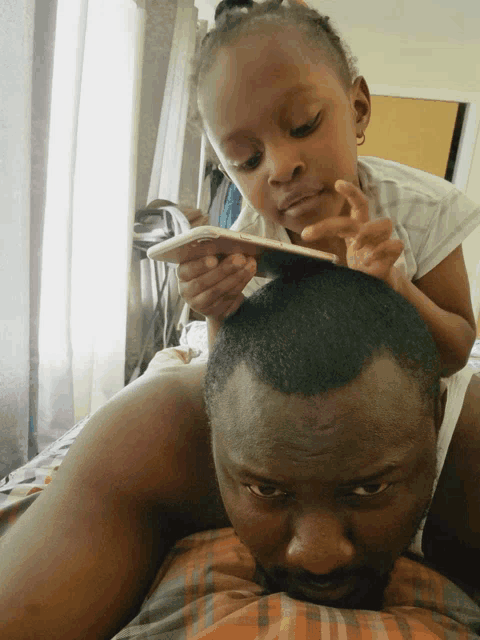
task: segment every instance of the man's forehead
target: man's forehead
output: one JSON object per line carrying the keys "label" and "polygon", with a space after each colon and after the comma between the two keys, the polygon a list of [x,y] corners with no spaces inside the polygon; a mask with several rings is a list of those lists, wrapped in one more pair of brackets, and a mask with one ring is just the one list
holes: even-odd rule
{"label": "man's forehead", "polygon": [[367,367],[360,376],[344,387],[313,396],[281,393],[257,378],[244,363],[239,365],[226,383],[224,390],[217,396],[211,418],[214,434],[221,433],[223,442],[234,444],[237,451],[248,449],[269,450],[295,449],[308,451],[321,450],[326,452],[342,443],[343,447],[354,448],[362,445],[364,449],[394,446],[407,438],[415,440],[421,436],[425,419],[425,407],[417,385],[389,358],[378,358]]}

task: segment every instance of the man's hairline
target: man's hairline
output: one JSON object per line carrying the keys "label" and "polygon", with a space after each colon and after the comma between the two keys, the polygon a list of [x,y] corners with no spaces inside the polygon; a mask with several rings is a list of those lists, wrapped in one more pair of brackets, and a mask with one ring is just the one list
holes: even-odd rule
{"label": "man's hairline", "polygon": [[[242,365],[255,380],[255,381],[275,392],[286,395],[294,395],[305,398],[315,398],[320,396],[334,393],[346,389],[355,383],[365,370],[372,365],[379,358],[386,356],[393,362],[409,381],[415,383],[421,394],[423,400],[425,404],[432,404],[432,416],[435,411],[436,398],[426,392],[421,390],[421,384],[410,371],[402,366],[398,359],[385,344],[375,351],[374,351],[361,368],[360,373],[345,384],[341,386],[332,388],[312,394],[299,391],[290,392],[281,390],[269,382],[262,379],[249,363],[245,356],[242,357],[223,379],[220,386],[215,389],[215,395],[223,394],[229,381]],[[207,412],[210,414],[210,403],[206,401]],[[210,395],[210,399],[213,397],[209,394],[204,393],[205,396]]]}

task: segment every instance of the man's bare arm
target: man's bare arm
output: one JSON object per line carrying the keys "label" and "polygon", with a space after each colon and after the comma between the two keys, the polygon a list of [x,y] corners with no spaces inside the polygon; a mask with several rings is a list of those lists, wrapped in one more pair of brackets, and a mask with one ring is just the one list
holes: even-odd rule
{"label": "man's bare arm", "polygon": [[[93,416],[64,460],[54,480],[0,542],[0,637],[11,640],[36,638],[92,640],[110,638],[133,617],[141,604],[168,549],[175,540],[196,530],[223,524],[221,510],[216,511],[215,480],[209,466],[208,430],[201,398],[202,371],[193,367],[180,367],[152,379],[142,379],[125,389]],[[213,505],[210,510],[194,507],[203,503]]]}
{"label": "man's bare arm", "polygon": [[468,591],[480,597],[480,579],[478,571],[480,564],[480,377],[474,375],[467,390],[463,405],[431,507],[425,530],[425,536],[427,544],[426,556],[438,570],[460,584]]}

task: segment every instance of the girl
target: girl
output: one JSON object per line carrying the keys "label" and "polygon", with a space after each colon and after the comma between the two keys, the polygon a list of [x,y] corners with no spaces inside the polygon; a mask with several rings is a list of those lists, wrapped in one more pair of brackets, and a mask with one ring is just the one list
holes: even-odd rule
{"label": "girl", "polygon": [[[192,78],[200,121],[218,161],[248,203],[233,228],[337,254],[343,264],[381,278],[415,305],[433,333],[441,356],[444,376],[450,376],[464,367],[475,339],[475,323],[461,243],[480,222],[480,208],[447,182],[430,174],[379,158],[357,158],[357,139],[364,139],[371,114],[370,93],[365,79],[357,73],[354,60],[329,20],[308,7],[293,3],[287,8],[277,1],[257,5],[250,0],[225,0],[216,10],[216,26],[204,39]],[[255,261],[236,254],[220,261],[214,256],[184,263],[177,268],[181,294],[192,308],[207,317],[210,342],[224,319],[241,305],[244,290],[249,294],[263,283],[257,278],[245,289],[256,271]]]}

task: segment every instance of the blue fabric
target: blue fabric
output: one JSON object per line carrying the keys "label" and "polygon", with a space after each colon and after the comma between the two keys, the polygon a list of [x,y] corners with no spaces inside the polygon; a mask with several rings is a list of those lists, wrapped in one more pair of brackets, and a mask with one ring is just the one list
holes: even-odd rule
{"label": "blue fabric", "polygon": [[226,229],[230,228],[239,216],[241,210],[242,196],[240,192],[234,183],[231,183],[228,188],[222,212],[219,219],[219,226]]}

